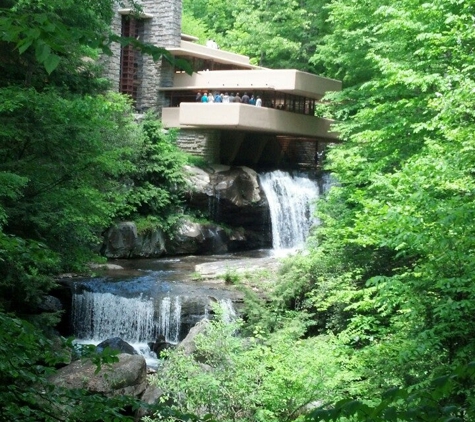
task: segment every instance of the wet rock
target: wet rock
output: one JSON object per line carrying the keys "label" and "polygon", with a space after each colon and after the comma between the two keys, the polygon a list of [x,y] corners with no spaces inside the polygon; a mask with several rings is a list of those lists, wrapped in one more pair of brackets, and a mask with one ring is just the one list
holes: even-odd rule
{"label": "wet rock", "polygon": [[57,312],[63,310],[63,306],[60,300],[56,297],[49,295],[44,295],[38,307],[41,311],[48,312]]}
{"label": "wet rock", "polygon": [[213,165],[206,169],[186,166],[187,178],[191,187],[186,197],[187,207],[202,214],[211,221],[205,224],[187,221],[178,226],[177,231],[168,238],[159,230],[139,234],[135,222],[121,222],[110,228],[104,233],[101,253],[108,258],[126,258],[159,257],[165,255],[204,254],[219,254],[271,246],[270,218],[267,200],[259,184],[258,174],[250,168]]}
{"label": "wet rock", "polygon": [[216,279],[220,278],[224,280],[223,278],[226,274],[233,273],[241,274],[247,272],[267,270],[273,273],[277,272],[280,265],[279,259],[275,257],[265,257],[263,258],[257,258],[237,260],[225,260],[199,264],[195,266],[195,272],[199,274],[202,279]]}
{"label": "wet rock", "polygon": [[175,348],[175,345],[168,342],[167,342],[163,336],[160,336],[155,342],[149,343],[149,346],[152,352],[153,351],[159,358],[162,351],[170,349]]}
{"label": "wet rock", "polygon": [[234,167],[218,165],[213,165],[204,170],[189,167],[188,172],[193,189],[188,194],[187,201],[190,207],[201,211],[206,214],[217,223],[222,223],[235,228],[241,227],[244,231],[254,232],[253,242],[259,241],[262,246],[270,242],[268,203],[259,183],[258,173],[247,167]]}
{"label": "wet rock", "polygon": [[97,352],[101,352],[108,347],[112,350],[127,354],[133,355],[137,355],[138,353],[130,344],[123,340],[119,337],[114,337],[106,340],[98,344],[96,348]]}
{"label": "wet rock", "polygon": [[222,227],[212,224],[202,224],[189,221],[183,221],[174,237],[167,242],[167,252],[172,255],[195,254],[217,254],[229,252],[227,244],[229,237]]}
{"label": "wet rock", "polygon": [[103,264],[99,264],[93,263],[88,266],[92,269],[107,270],[123,270],[124,268],[122,266],[114,264],[107,263]]}

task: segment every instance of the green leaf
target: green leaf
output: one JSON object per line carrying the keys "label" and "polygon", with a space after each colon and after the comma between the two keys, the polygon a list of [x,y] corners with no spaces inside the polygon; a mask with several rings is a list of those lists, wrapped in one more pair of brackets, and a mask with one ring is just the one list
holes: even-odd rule
{"label": "green leaf", "polygon": [[36,58],[40,63],[44,63],[51,53],[51,47],[47,44],[43,42],[39,42],[36,44],[35,53]]}
{"label": "green leaf", "polygon": [[20,54],[22,54],[32,45],[33,41],[33,39],[26,39],[26,40],[18,45],[18,50]]}
{"label": "green leaf", "polygon": [[49,54],[44,63],[45,68],[48,74],[51,74],[57,67],[60,61],[61,60],[59,56],[54,54]]}

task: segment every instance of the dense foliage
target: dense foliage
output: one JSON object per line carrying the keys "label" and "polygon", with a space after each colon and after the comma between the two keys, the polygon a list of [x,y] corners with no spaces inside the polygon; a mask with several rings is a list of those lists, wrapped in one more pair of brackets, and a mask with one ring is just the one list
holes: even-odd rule
{"label": "dense foliage", "polygon": [[148,226],[169,230],[181,212],[180,190],[184,187],[182,167],[185,159],[177,150],[172,133],[165,133],[153,115],[148,115],[139,123],[135,122],[130,101],[127,97],[108,91],[109,82],[102,78],[98,58],[100,53],[108,53],[110,42],[130,43],[157,57],[165,51],[152,46],[138,45],[137,40],[121,39],[109,30],[114,0],[94,1],[59,1],[14,0],[0,2],[0,331],[0,420],[21,421],[132,420],[132,408],[138,404],[128,397],[108,398],[78,390],[64,390],[51,385],[47,379],[59,365],[64,365],[69,348],[50,339],[51,329],[58,320],[57,314],[40,314],[43,297],[55,284],[53,277],[63,271],[79,271],[98,256],[101,233],[120,218],[150,218]]}
{"label": "dense foliage", "polygon": [[293,420],[303,413],[307,405],[315,401],[316,396],[321,400],[329,400],[343,396],[339,386],[350,379],[349,373],[339,370],[348,363],[344,353],[330,360],[326,356],[336,355],[339,347],[330,336],[301,341],[304,327],[296,318],[272,336],[265,336],[258,328],[248,337],[243,337],[243,321],[225,322],[218,318],[207,323],[202,333],[196,337],[196,350],[191,356],[183,350],[167,352],[163,370],[153,378],[153,383],[167,394],[161,400],[171,399],[172,408],[202,416],[211,415],[219,421],[260,421],[265,422]]}
{"label": "dense foliage", "polygon": [[[169,371],[157,380],[175,410],[195,413],[203,419],[255,421],[316,420],[472,421],[475,417],[473,362],[475,358],[474,213],[474,91],[475,5],[459,0],[437,0],[427,3],[415,0],[358,2],[352,0],[254,1],[183,0],[188,23],[226,48],[250,55],[256,63],[271,67],[295,67],[343,80],[345,90],[328,96],[343,142],[333,147],[327,156],[326,169],[332,172],[337,183],[317,207],[322,224],[309,240],[308,252],[287,261],[268,303],[249,299],[247,321],[242,325],[211,324],[206,336],[198,340],[198,353],[190,357],[180,353],[169,353]],[[147,215],[146,226],[171,227],[179,211],[182,157],[173,146],[173,134],[165,134],[151,115],[138,126],[131,118],[128,100],[108,92],[94,60],[116,38],[107,31],[111,2],[11,0],[0,5],[0,261],[0,310],[24,314],[34,312],[45,292],[53,286],[52,273],[79,268],[89,259],[100,232],[119,217]],[[59,406],[68,410],[71,420],[121,418],[121,405],[93,397],[89,403],[83,393],[52,390],[45,379],[59,362],[51,342],[27,322],[0,313],[0,395],[2,418],[13,420],[53,420]],[[324,407],[307,413],[307,405]]]}
{"label": "dense foliage", "polygon": [[[101,77],[97,63],[86,58],[97,58],[97,47],[107,48],[111,35],[106,39],[112,1],[90,6],[78,2],[51,3],[18,1],[1,9],[2,41],[0,45],[5,54],[0,61],[3,70],[0,80],[0,270],[1,307],[5,310],[24,311],[37,303],[52,284],[49,276],[59,271],[79,270],[93,255],[101,233],[119,217],[151,216],[154,224],[166,230],[176,221],[181,201],[179,193],[184,183],[181,169],[185,159],[174,144],[173,134],[165,134],[152,114],[138,124],[133,121],[132,109],[127,98],[107,91],[108,83]],[[61,58],[53,69],[46,65],[40,45],[50,54]],[[59,30],[67,32],[67,37],[60,36]]]}
{"label": "dense foliage", "polygon": [[[68,389],[55,386],[48,382],[48,377],[54,373],[56,365],[65,364],[70,358],[70,348],[66,345],[61,345],[46,337],[42,332],[26,321],[0,313],[0,421],[46,421],[50,422],[59,421],[115,421],[119,420],[133,421],[130,410],[140,404],[131,397],[126,396],[109,398],[98,395],[92,395],[78,389]],[[106,364],[118,360],[116,356],[107,353],[102,356],[96,354],[94,358],[98,364]]]}
{"label": "dense foliage", "polygon": [[183,169],[188,160],[185,153],[179,150],[175,143],[177,133],[171,130],[165,133],[160,123],[154,115],[150,114],[145,117],[140,126],[141,134],[141,142],[136,151],[137,157],[133,163],[133,170],[127,180],[123,180],[129,187],[125,199],[124,207],[117,212],[117,216],[127,218],[134,217],[142,231],[151,230],[158,228],[168,233],[182,217],[182,211],[183,193],[188,187],[185,180]]}
{"label": "dense foliage", "polygon": [[[386,388],[400,386],[423,390],[433,377],[451,372],[473,360],[475,350],[473,320],[475,293],[473,282],[474,255],[473,138],[473,49],[474,45],[473,6],[463,2],[436,1],[429,4],[416,1],[356,3],[343,0],[331,2],[328,7],[332,31],[321,41],[322,47],[314,57],[328,69],[328,75],[343,79],[346,89],[332,96],[335,114],[341,121],[338,127],[344,142],[331,150],[327,165],[339,182],[319,206],[322,225],[311,241],[310,255],[295,261],[279,289],[287,304],[298,304],[316,314],[322,333],[329,329],[340,333],[339,339],[354,349],[354,361],[371,381],[360,393],[368,398]],[[463,385],[448,398],[459,408],[448,416],[470,421],[475,411],[472,386]]]}
{"label": "dense foliage", "polygon": [[[334,333],[341,344],[348,347],[353,368],[360,378],[350,383],[348,399],[364,399],[353,403],[355,411],[346,413],[362,420],[472,420],[475,412],[473,382],[463,381],[441,391],[433,387],[439,377],[456,377],[469,368],[475,357],[474,328],[475,290],[473,282],[474,256],[474,151],[473,52],[475,46],[474,7],[473,3],[453,0],[389,2],[385,1],[361,2],[338,0],[323,2],[254,3],[247,1],[218,6],[215,2],[203,0],[200,7],[184,2],[185,8],[208,24],[209,29],[224,35],[220,42],[259,60],[261,53],[258,47],[245,49],[246,40],[259,41],[271,62],[260,62],[271,67],[283,66],[276,48],[266,43],[265,31],[271,27],[281,36],[297,15],[287,9],[288,4],[305,9],[309,4],[318,8],[325,21],[314,21],[311,31],[315,48],[309,58],[301,48],[299,58],[307,57],[314,69],[324,69],[324,75],[344,81],[344,91],[326,97],[332,100],[331,112],[340,122],[337,127],[344,143],[331,148],[325,168],[332,172],[337,183],[318,207],[322,225],[310,240],[308,254],[294,258],[286,264],[270,307],[254,307],[251,320],[255,324],[266,322],[270,331],[276,328],[275,320],[290,309],[313,314],[314,325],[306,333],[313,336]],[[402,391],[390,416],[379,412],[392,401],[378,399],[384,391],[397,386]],[[345,412],[315,413],[314,418],[344,418]],[[239,29],[245,32],[238,37],[242,44],[233,43],[233,36]],[[407,401],[410,394],[414,394],[412,409]],[[288,11],[284,20],[278,18],[283,10]],[[251,8],[244,17],[244,6]],[[268,13],[264,22],[258,18]],[[296,59],[293,67],[301,67]]]}
{"label": "dense foliage", "polygon": [[325,0],[299,1],[292,0],[272,1],[239,0],[232,2],[224,2],[216,0],[183,0],[183,7],[185,20],[194,19],[196,29],[198,22],[208,36],[216,41],[221,48],[249,56],[252,63],[262,66],[273,68],[296,68],[301,70],[318,72],[322,70],[316,63],[310,60],[316,51],[319,38],[326,29],[326,11],[322,7],[326,2]]}

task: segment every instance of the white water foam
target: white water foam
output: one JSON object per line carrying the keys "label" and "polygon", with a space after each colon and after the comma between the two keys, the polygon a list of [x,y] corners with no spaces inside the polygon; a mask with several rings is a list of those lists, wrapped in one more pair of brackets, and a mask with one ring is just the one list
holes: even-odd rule
{"label": "white water foam", "polygon": [[[135,298],[127,298],[107,293],[85,291],[81,293],[73,295],[72,317],[74,333],[76,337],[75,344],[92,344],[96,345],[109,338],[119,337],[131,345],[140,354],[144,356],[149,366],[157,366],[157,355],[151,351],[148,343],[152,343],[162,336],[167,343],[176,344],[180,341],[181,315],[183,298],[179,296],[165,296],[161,298],[157,312],[155,312],[153,299]],[[229,322],[237,317],[231,299],[222,299],[218,301],[222,311],[224,321]]]}
{"label": "white water foam", "polygon": [[298,176],[293,176],[289,173],[278,170],[271,172],[262,174],[259,176],[262,187],[266,195],[269,205],[271,217],[273,246],[274,251],[279,255],[284,255],[289,252],[303,247],[311,227],[315,222],[313,205],[319,195],[319,189],[316,182],[306,177]]}

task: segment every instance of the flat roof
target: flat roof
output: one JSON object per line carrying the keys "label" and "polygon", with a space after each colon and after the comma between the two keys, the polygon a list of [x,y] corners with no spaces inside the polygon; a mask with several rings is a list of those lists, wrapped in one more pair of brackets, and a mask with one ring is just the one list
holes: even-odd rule
{"label": "flat roof", "polygon": [[249,64],[249,57],[242,55],[218,49],[208,47],[188,41],[182,39],[179,47],[166,48],[172,55],[177,56],[196,58],[213,61],[217,63],[232,65],[244,69],[258,69],[261,67]]}
{"label": "flat roof", "polygon": [[188,41],[192,42],[200,40],[199,39],[199,38],[194,36],[182,33],[181,35],[181,39],[184,41]]}
{"label": "flat roof", "polygon": [[[135,15],[136,11],[135,11],[131,8],[122,8],[118,10],[118,13],[121,15]],[[144,12],[140,12],[139,14],[138,12],[138,17],[144,19],[150,19],[154,17],[152,14]]]}

